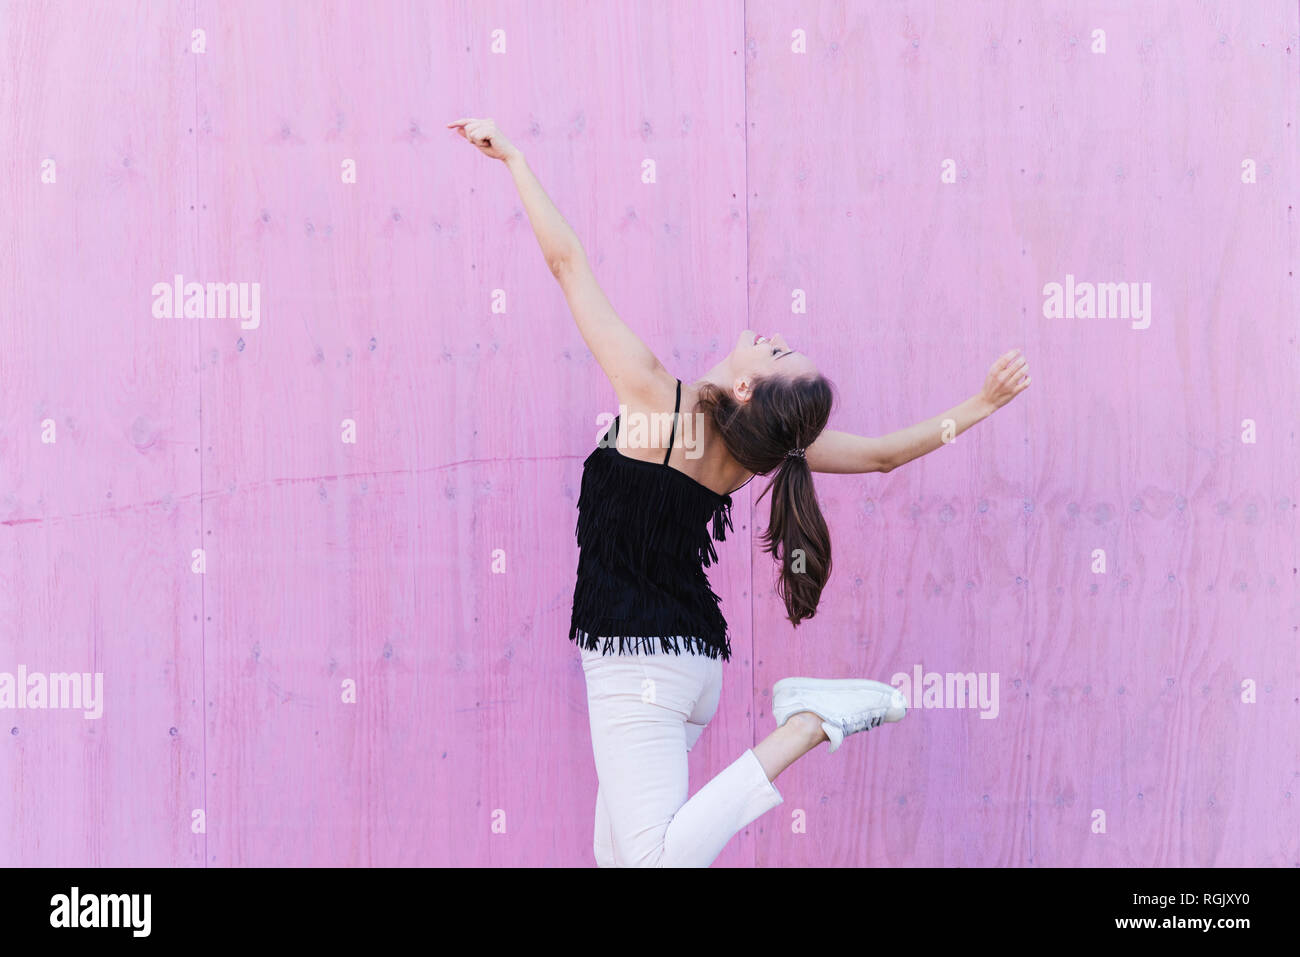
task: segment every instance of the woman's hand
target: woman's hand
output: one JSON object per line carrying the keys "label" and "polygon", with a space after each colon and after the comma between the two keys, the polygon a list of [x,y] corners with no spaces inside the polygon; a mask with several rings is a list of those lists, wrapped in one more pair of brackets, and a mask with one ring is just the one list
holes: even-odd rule
{"label": "woman's hand", "polygon": [[455,130],[488,157],[504,161],[519,154],[519,150],[513,145],[497,127],[493,119],[463,118],[447,124],[447,128]]}
{"label": "woman's hand", "polygon": [[1005,405],[1027,388],[1030,382],[1027,361],[1019,349],[1013,349],[996,360],[991,367],[979,397],[986,404],[989,411],[995,411]]}

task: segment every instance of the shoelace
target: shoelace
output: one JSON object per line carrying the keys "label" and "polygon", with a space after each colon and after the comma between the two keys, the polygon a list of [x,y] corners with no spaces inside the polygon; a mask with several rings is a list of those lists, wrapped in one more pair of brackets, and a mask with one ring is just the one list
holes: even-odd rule
{"label": "shoelace", "polygon": [[845,734],[850,734],[872,729],[884,722],[884,711],[874,710],[857,715],[845,722],[844,727]]}

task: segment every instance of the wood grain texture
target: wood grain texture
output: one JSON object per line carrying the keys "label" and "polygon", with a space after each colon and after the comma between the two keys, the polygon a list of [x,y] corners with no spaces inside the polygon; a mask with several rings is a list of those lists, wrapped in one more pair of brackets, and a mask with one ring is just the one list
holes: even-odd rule
{"label": "wood grain texture", "polygon": [[[202,865],[202,840],[190,831],[191,811],[203,806],[203,582],[189,571],[191,549],[198,547],[201,509],[197,358],[200,331],[192,324],[160,322],[150,314],[152,284],[195,266],[193,68],[185,55],[190,18],[179,6],[72,8],[55,4],[18,3],[0,10],[0,144],[0,272],[5,290],[0,325],[0,672],[103,674],[103,716],[87,720],[80,710],[9,710],[0,714],[0,862],[4,865]],[[42,184],[42,161],[53,160],[54,183]]]}
{"label": "wood grain texture", "polygon": [[[724,357],[742,327],[781,333],[820,364],[839,393],[833,427],[879,435],[940,413],[975,392],[996,355],[1023,346],[1034,369],[1030,392],[940,451],[886,475],[818,477],[836,562],[817,617],[792,630],[754,533],[768,522],[759,479],[736,496],[735,532],[710,575],[734,634],[719,714],[690,756],[693,791],[771,729],[770,687],[780,677],[996,672],[998,713],[931,707],[796,765],[776,782],[786,801],[729,844],[717,866],[1300,865],[1300,603],[1297,599],[1297,125],[1300,15],[1294,2],[813,3],[329,2],[190,0],[87,8],[21,1],[0,7],[0,275],[8,288],[0,317],[0,670],[104,672],[105,717],[50,710],[0,713],[0,865],[590,865],[595,786],[581,664],[568,642],[581,464],[617,400],[579,337],[506,172],[442,129],[456,116],[494,116],[580,236],[609,299],[676,375],[692,379]],[[1155,315],[1142,331],[1122,319],[1044,319],[1042,286],[1070,274],[1085,282],[1151,282]],[[260,282],[262,320],[154,318],[151,288],[180,272],[188,282]],[[1258,183],[1241,183],[1243,159],[1257,162]]]}
{"label": "wood grain texture", "polygon": [[[756,580],[759,695],[791,671],[889,678],[913,670],[1001,675],[1001,709],[993,721],[963,709],[922,709],[863,745],[797,765],[783,782],[808,811],[808,834],[794,833],[788,819],[766,825],[760,864],[973,865],[1293,865],[1297,858],[1296,460],[1295,157],[1295,5],[1181,8],[1172,4],[990,5],[987,18],[957,17],[947,4],[857,5],[775,3],[748,10],[750,268],[756,329],[783,320],[841,389],[840,427],[882,433],[941,412],[977,390],[988,363],[1007,348],[1024,347],[1034,372],[1029,393],[948,447],[886,476],[821,479],[836,548],[834,576],[815,624],[794,634]],[[1150,328],[1135,331],[1124,319],[1044,319],[1042,286],[1071,274],[1084,281],[1151,281],[1155,313]],[[792,288],[808,290],[808,315],[788,316]],[[792,28],[807,30],[809,54],[790,55]],[[1240,183],[1242,158],[1258,161],[1259,183]],[[1107,30],[1107,53],[1090,52],[1092,28]],[[1244,418],[1258,422],[1258,444],[1240,442]],[[1241,704],[1241,681],[1258,683],[1258,704]],[[1094,548],[1106,549],[1108,573],[1091,572]],[[945,158],[956,161],[956,183],[939,182]],[[1092,832],[1094,809],[1106,813],[1106,834]]]}

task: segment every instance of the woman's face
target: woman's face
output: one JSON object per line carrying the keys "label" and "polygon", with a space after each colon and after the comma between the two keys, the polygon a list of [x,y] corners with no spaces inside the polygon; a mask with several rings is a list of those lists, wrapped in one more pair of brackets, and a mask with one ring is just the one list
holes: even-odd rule
{"label": "woman's face", "polygon": [[740,401],[747,401],[754,380],[774,376],[794,378],[817,374],[817,367],[807,356],[800,352],[792,350],[780,334],[760,334],[750,330],[743,330],[740,335],[728,359],[731,375],[734,381],[733,389]]}

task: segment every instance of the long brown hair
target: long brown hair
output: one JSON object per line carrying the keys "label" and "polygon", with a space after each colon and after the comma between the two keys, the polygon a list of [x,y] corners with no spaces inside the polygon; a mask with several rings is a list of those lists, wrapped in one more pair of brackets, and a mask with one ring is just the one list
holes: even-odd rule
{"label": "long brown hair", "polygon": [[793,626],[814,615],[831,569],[831,549],[829,531],[817,501],[811,469],[804,457],[787,453],[811,446],[827,424],[833,402],[833,387],[823,375],[789,379],[771,376],[756,380],[749,402],[739,403],[732,393],[707,382],[699,388],[698,409],[710,415],[729,452],[744,468],[758,475],[776,473],[758,500],[772,491],[770,520],[760,539],[764,547],[781,565],[777,588]]}

